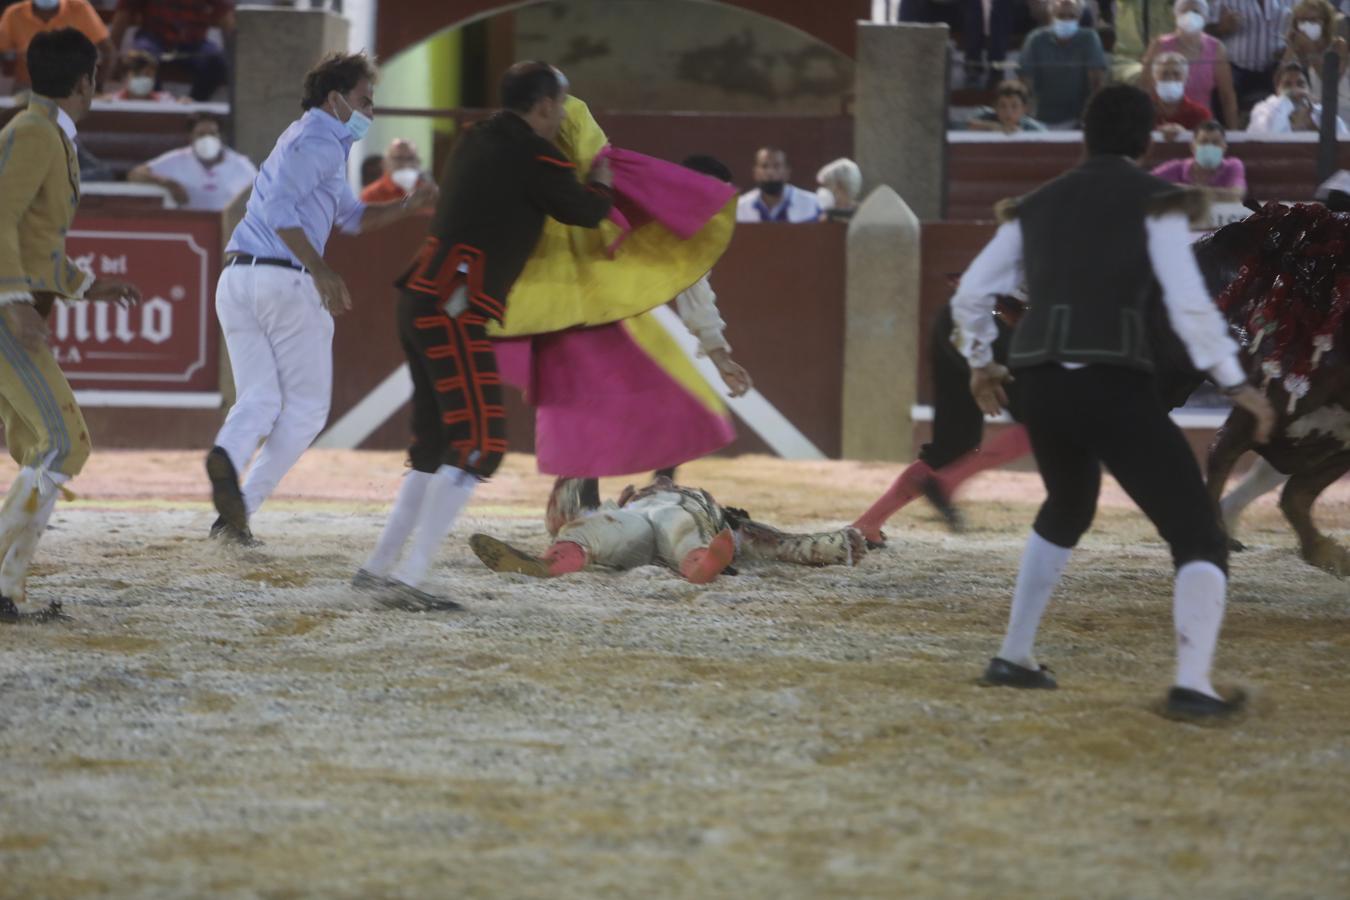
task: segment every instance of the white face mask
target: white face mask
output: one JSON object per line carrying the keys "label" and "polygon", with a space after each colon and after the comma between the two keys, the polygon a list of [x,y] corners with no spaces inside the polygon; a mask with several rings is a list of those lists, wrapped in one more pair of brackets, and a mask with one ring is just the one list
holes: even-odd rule
{"label": "white face mask", "polygon": [[1188,12],[1178,15],[1176,20],[1179,27],[1183,32],[1190,33],[1198,33],[1203,29],[1205,22],[1204,16],[1197,12],[1193,11]]}
{"label": "white face mask", "polygon": [[1300,22],[1297,26],[1298,30],[1311,41],[1316,42],[1320,40],[1322,36],[1322,25],[1317,22]]}
{"label": "white face mask", "polygon": [[211,162],[217,159],[222,151],[223,145],[221,139],[214,135],[207,134],[196,138],[192,143],[193,150],[198,159],[204,162]]}
{"label": "white face mask", "polygon": [[1180,81],[1161,81],[1156,83],[1155,89],[1159,99],[1166,103],[1176,103],[1184,96],[1185,88],[1185,83]]}
{"label": "white face mask", "polygon": [[1079,31],[1079,21],[1071,19],[1060,19],[1056,18],[1051,24],[1054,35],[1063,41],[1073,37]]}
{"label": "white face mask", "polygon": [[154,76],[133,76],[128,79],[127,84],[128,91],[130,95],[140,97],[147,97],[153,92],[155,80]]}
{"label": "white face mask", "polygon": [[412,193],[421,178],[421,171],[415,168],[401,168],[393,171],[390,177],[398,187],[402,190],[405,195]]}

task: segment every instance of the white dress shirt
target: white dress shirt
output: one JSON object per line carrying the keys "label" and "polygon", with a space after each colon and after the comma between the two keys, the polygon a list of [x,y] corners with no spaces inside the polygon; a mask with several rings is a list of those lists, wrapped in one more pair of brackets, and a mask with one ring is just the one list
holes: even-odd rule
{"label": "white dress shirt", "polygon": [[737,205],[737,222],[776,222],[799,223],[819,221],[822,211],[815,194],[795,187],[789,184],[784,186],[784,191],[779,203],[772,207],[768,207],[763,200],[759,188],[753,189],[740,196]]}
{"label": "white dress shirt", "polygon": [[[1148,255],[1154,272],[1162,288],[1163,299],[1172,328],[1181,339],[1196,369],[1207,372],[1222,388],[1236,387],[1246,380],[1237,357],[1237,345],[1229,335],[1227,323],[1214,304],[1192,252],[1188,219],[1180,212],[1145,219]],[[961,351],[975,369],[992,362],[992,346],[999,333],[992,314],[998,294],[1013,294],[1023,282],[1023,239],[1020,223],[1015,220],[1001,225],[991,240],[964,273],[951,302],[955,321],[961,331]]]}
{"label": "white dress shirt", "polygon": [[[1283,134],[1292,133],[1291,119],[1294,109],[1293,102],[1288,98],[1279,94],[1273,94],[1253,107],[1248,128],[1249,133]],[[1350,129],[1338,115],[1336,121],[1336,134],[1338,139],[1350,139]],[[1322,109],[1320,104],[1312,103],[1312,122],[1320,128]]]}

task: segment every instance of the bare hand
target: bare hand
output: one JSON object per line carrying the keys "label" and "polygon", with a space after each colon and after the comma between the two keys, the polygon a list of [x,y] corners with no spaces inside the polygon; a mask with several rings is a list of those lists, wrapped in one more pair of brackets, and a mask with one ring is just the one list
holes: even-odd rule
{"label": "bare hand", "polygon": [[160,186],[168,190],[173,199],[180,207],[188,204],[190,199],[188,192],[184,186],[176,180],[166,178],[161,181]]}
{"label": "bare hand", "polygon": [[121,281],[101,278],[95,280],[83,295],[85,299],[97,302],[114,302],[125,308],[139,304],[143,298],[137,286]]}
{"label": "bare hand", "polygon": [[608,187],[612,187],[613,177],[611,168],[607,157],[603,157],[596,160],[592,167],[590,174],[590,180]]}
{"label": "bare hand", "polygon": [[1230,35],[1241,28],[1243,23],[1243,19],[1241,14],[1231,8],[1225,7],[1220,13],[1217,25],[1220,33],[1225,36]]}
{"label": "bare hand", "polygon": [[1235,406],[1251,414],[1255,421],[1253,440],[1258,444],[1265,444],[1270,438],[1276,419],[1275,411],[1265,394],[1250,385],[1245,385],[1232,398]]}
{"label": "bare hand", "polygon": [[972,368],[970,385],[972,394],[980,410],[986,415],[998,415],[1009,404],[1004,384],[1014,380],[1008,368],[1000,364],[992,362],[981,368]]}
{"label": "bare hand", "polygon": [[709,352],[708,356],[714,362],[732,398],[745,395],[753,386],[753,382],[748,372],[732,358],[727,350],[718,348]]}
{"label": "bare hand", "polygon": [[325,264],[320,268],[312,270],[311,274],[323,305],[331,315],[337,316],[351,309],[351,299],[348,289],[340,276]]}
{"label": "bare hand", "polygon": [[1176,140],[1183,134],[1185,130],[1180,124],[1169,122],[1160,126],[1159,130],[1166,140]]}
{"label": "bare hand", "polygon": [[19,342],[26,350],[36,351],[46,344],[50,335],[46,322],[31,303],[20,301],[9,303],[0,308],[5,324],[9,331],[15,335]]}
{"label": "bare hand", "polygon": [[439,187],[433,182],[424,178],[418,182],[413,192],[406,198],[405,205],[410,209],[417,210],[434,206],[439,199]]}

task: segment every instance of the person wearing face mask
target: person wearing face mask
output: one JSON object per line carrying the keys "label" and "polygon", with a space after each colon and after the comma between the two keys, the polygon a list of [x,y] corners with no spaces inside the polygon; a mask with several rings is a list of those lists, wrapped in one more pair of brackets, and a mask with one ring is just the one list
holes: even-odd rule
{"label": "person wearing face mask", "polygon": [[[211,535],[242,543],[253,542],[248,521],[325,425],[331,398],[333,317],[350,308],[351,298],[341,277],[324,262],[323,251],[334,227],[353,234],[391,224],[434,202],[437,192],[433,185],[423,186],[401,202],[381,205],[360,203],[346,179],[350,147],[365,135],[372,121],[375,67],[365,54],[332,53],[305,76],[301,106],[306,112],[283,132],[256,178],[243,217],[229,240],[216,294],[216,310],[233,369],[236,399],[205,461],[218,518]],[[215,142],[201,142],[192,153],[221,149]],[[247,479],[240,485],[239,474],[247,470]]]}
{"label": "person wearing face mask", "polygon": [[816,194],[788,184],[791,172],[784,150],[766,145],[756,152],[752,173],[757,187],[741,195],[737,202],[737,222],[776,222],[791,223],[814,222],[820,219],[822,210]]}
{"label": "person wearing face mask", "polygon": [[1154,168],[1151,174],[1164,180],[1203,189],[1213,200],[1224,202],[1240,202],[1246,194],[1245,168],[1239,158],[1226,156],[1227,146],[1224,130],[1218,122],[1210,120],[1194,128],[1191,157],[1168,161]]}
{"label": "person wearing face mask", "polygon": [[79,174],[74,143],[77,122],[88,112],[94,96],[97,50],[91,41],[76,29],[61,29],[36,35],[26,49],[26,62],[33,89],[27,106],[0,131],[0,358],[0,415],[10,455],[20,467],[0,508],[0,624],[62,618],[59,602],[42,611],[25,611],[27,570],[54,509],[62,484],[79,474],[91,451],[91,440],[74,394],[53,355],[47,321],[56,299],[135,303],[141,298],[134,285],[93,277],[66,255],[66,238],[79,202]]}
{"label": "person wearing face mask", "polygon": [[1028,84],[1037,99],[1036,118],[1053,128],[1073,128],[1077,126],[1088,98],[1105,83],[1106,61],[1101,41],[1096,31],[1080,27],[1082,9],[1078,0],[1056,0],[1051,9],[1052,24],[1031,31],[1022,45],[1019,77]]}
{"label": "person wearing face mask", "polygon": [[24,0],[8,7],[0,17],[0,55],[13,54],[16,59],[15,76],[19,86],[27,86],[30,80],[24,52],[36,34],[67,28],[75,28],[95,44],[99,54],[97,82],[102,83],[117,59],[117,50],[99,14],[87,0]]}
{"label": "person wearing face mask", "polygon": [[169,92],[156,90],[158,64],[154,57],[143,51],[133,50],[123,55],[123,67],[126,72],[125,86],[107,99],[118,101],[178,102],[178,98]]}
{"label": "person wearing face mask", "polygon": [[1291,17],[1291,11],[1296,0],[1211,0],[1208,30],[1223,41],[1232,67],[1232,77],[1240,105],[1244,110],[1271,89],[1275,69],[1285,50],[1285,32]]}
{"label": "person wearing face mask", "polygon": [[406,139],[396,138],[390,144],[382,160],[382,176],[363,188],[360,197],[363,202],[389,202],[402,199],[411,194],[422,181],[428,180],[423,170],[416,146]]}
{"label": "person wearing face mask", "polygon": [[1217,90],[1224,122],[1231,130],[1239,127],[1237,94],[1234,88],[1231,68],[1223,43],[1203,31],[1209,10],[1207,0],[1176,0],[1173,9],[1177,26],[1174,32],[1160,36],[1152,41],[1142,60],[1141,88],[1154,94],[1157,99],[1165,100],[1164,94],[1175,93],[1175,88],[1165,88],[1162,93],[1154,90],[1159,79],[1157,63],[1165,55],[1179,55],[1186,63],[1183,94],[1186,100],[1206,111],[1205,119],[1216,118],[1210,100]]}
{"label": "person wearing face mask", "polygon": [[187,118],[189,145],[169,151],[131,170],[127,176],[127,181],[159,185],[168,190],[180,208],[218,212],[228,207],[239,194],[251,186],[258,170],[247,157],[225,146],[222,140],[219,123],[214,117],[204,113],[194,113]]}
{"label": "person wearing face mask", "polygon": [[1334,50],[1338,54],[1341,76],[1337,96],[1337,110],[1341,118],[1350,120],[1350,81],[1346,81],[1347,63],[1350,59],[1350,50],[1345,39],[1336,33],[1339,19],[1336,9],[1326,0],[1300,0],[1293,9],[1291,23],[1286,35],[1287,46],[1282,62],[1296,62],[1301,64],[1308,73],[1310,91],[1313,98],[1320,100],[1323,92],[1322,68],[1324,55],[1327,50]]}
{"label": "person wearing face mask", "polygon": [[1183,131],[1193,131],[1202,124],[1211,120],[1212,115],[1208,107],[1197,103],[1184,96],[1189,63],[1183,55],[1173,52],[1158,54],[1152,65],[1153,79],[1152,94],[1157,112],[1157,126],[1168,138],[1174,138]]}
{"label": "person wearing face mask", "polygon": [[[1322,107],[1311,96],[1307,72],[1296,61],[1279,65],[1276,75],[1276,92],[1252,108],[1248,131],[1254,134],[1285,134],[1295,132],[1315,132],[1319,130],[1322,117]],[[1350,139],[1350,130],[1338,115],[1336,121],[1336,135],[1339,140]]]}

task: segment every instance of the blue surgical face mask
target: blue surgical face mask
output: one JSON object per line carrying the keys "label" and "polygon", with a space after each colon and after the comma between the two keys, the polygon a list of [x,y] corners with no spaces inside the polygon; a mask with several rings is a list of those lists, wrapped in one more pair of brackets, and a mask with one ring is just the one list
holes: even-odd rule
{"label": "blue surgical face mask", "polygon": [[1203,144],[1197,146],[1194,151],[1194,157],[1197,164],[1206,169],[1214,169],[1220,165],[1224,156],[1224,149],[1220,146],[1213,144]]}
{"label": "blue surgical face mask", "polygon": [[1051,26],[1056,37],[1062,40],[1066,40],[1074,36],[1078,31],[1080,26],[1078,20],[1053,19]]}
{"label": "blue surgical face mask", "polygon": [[350,116],[345,125],[351,135],[358,141],[364,138],[371,126],[372,122],[371,118],[351,107],[340,93],[339,97],[350,112]]}

